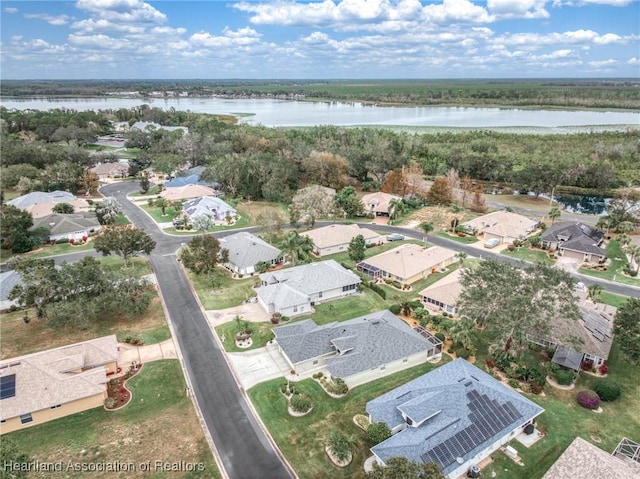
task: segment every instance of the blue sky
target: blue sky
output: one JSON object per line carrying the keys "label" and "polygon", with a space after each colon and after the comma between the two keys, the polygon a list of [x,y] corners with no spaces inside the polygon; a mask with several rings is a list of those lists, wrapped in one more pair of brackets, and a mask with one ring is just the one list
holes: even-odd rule
{"label": "blue sky", "polygon": [[361,78],[489,78],[640,77],[640,0],[346,0],[174,1],[106,0],[44,1],[1,1],[1,34],[0,63],[2,79],[17,79],[292,78],[344,79]]}

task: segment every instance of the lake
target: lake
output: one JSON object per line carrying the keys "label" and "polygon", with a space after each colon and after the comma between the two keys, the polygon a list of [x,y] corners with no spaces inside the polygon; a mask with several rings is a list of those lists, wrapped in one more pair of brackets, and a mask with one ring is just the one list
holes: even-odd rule
{"label": "lake", "polygon": [[358,103],[293,101],[269,99],[246,99],[194,98],[146,99],[132,98],[19,99],[5,98],[0,100],[0,105],[10,109],[27,109],[46,110],[56,108],[87,110],[130,108],[144,104],[165,109],[172,108],[199,113],[224,114],[238,116],[241,122],[272,127],[298,127],[324,125],[435,128],[473,128],[505,130],[524,133],[568,133],[610,130],[621,130],[640,127],[640,112],[536,110],[458,107],[383,107]]}

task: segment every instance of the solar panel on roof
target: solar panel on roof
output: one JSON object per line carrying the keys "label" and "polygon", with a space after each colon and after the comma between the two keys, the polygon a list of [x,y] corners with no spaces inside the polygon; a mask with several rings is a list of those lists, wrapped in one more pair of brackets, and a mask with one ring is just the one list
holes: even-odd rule
{"label": "solar panel on roof", "polygon": [[16,375],[12,374],[0,378],[0,400],[10,398],[15,396],[16,387],[15,383]]}

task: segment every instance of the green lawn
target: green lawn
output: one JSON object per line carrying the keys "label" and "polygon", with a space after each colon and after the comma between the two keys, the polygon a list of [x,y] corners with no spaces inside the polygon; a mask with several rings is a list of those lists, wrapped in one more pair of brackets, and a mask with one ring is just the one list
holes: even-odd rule
{"label": "green lawn", "polygon": [[[355,425],[352,419],[355,414],[364,414],[366,402],[435,368],[433,364],[424,364],[355,388],[342,398],[334,399],[328,396],[315,381],[309,379],[295,383],[295,387],[311,397],[314,407],[311,413],[303,417],[293,417],[288,414],[286,400],[278,390],[284,379],[277,379],[259,384],[248,391],[249,397],[272,436],[301,479],[322,478],[330,477],[334,479],[358,479],[364,477],[363,462],[370,454],[364,432]],[[344,468],[337,468],[332,465],[324,451],[324,444],[329,433],[335,430],[351,436],[356,440],[352,463]]]}
{"label": "green lawn", "polygon": [[[30,459],[43,462],[68,461],[85,463],[106,462],[133,462],[136,466],[142,462],[160,460],[164,462],[187,462],[202,463],[206,470],[189,474],[190,478],[217,478],[221,477],[204,436],[199,422],[190,400],[185,393],[185,383],[180,365],[177,360],[165,360],[144,365],[143,369],[126,384],[132,392],[133,399],[126,407],[110,413],[101,408],[97,408],[9,434],[20,450],[28,455]],[[65,478],[106,478],[115,477],[112,472],[65,472]],[[164,478],[188,477],[181,473],[156,473],[151,477]],[[51,473],[43,472],[31,472],[29,478],[49,478]],[[135,473],[127,473],[125,477],[150,477],[137,467]]]}
{"label": "green lawn", "polygon": [[605,291],[602,291],[598,294],[597,301],[617,308],[618,308],[624,304],[629,298],[625,296],[619,295]]}
{"label": "green lawn", "polygon": [[474,236],[468,235],[464,237],[460,237],[456,235],[451,235],[443,231],[437,231],[436,235],[450,240],[465,244],[470,244],[475,243],[480,240]]}
{"label": "green lawn", "polygon": [[181,207],[171,206],[165,208],[165,215],[163,216],[161,207],[151,206],[141,203],[135,203],[145,211],[153,218],[156,223],[165,223],[170,222],[181,213]]}
{"label": "green lawn", "polygon": [[219,338],[224,337],[223,343],[225,351],[230,352],[242,352],[263,347],[271,340],[274,336],[271,330],[275,325],[269,322],[253,322],[249,324],[252,330],[252,345],[248,348],[240,348],[235,345],[235,335],[239,332],[240,328],[235,321],[230,321],[214,328]]}
{"label": "green lawn", "polygon": [[145,193],[140,192],[142,191],[137,191],[129,194],[126,196],[135,197],[139,197],[154,196],[158,194],[159,192],[159,185],[155,185],[150,187],[148,191]]}
{"label": "green lawn", "polygon": [[136,257],[130,258],[126,267],[122,258],[118,256],[106,256],[99,258],[100,263],[110,270],[124,270],[136,276],[144,276],[152,273],[151,267],[146,257]]}
{"label": "green lawn", "polygon": [[27,253],[19,254],[13,254],[10,250],[0,249],[0,261],[4,262],[12,258],[18,257],[29,258],[41,258],[45,257],[93,250],[93,244],[90,240],[87,244],[72,246],[68,242],[52,245],[43,245],[38,248]]}
{"label": "green lawn", "polygon": [[527,262],[548,265],[552,265],[556,262],[549,258],[546,252],[539,250],[534,250],[525,246],[517,248],[512,252],[505,248],[501,253],[501,254]]}
{"label": "green lawn", "polygon": [[359,294],[339,299],[328,301],[314,306],[316,312],[310,316],[303,316],[306,318],[310,317],[319,325],[326,324],[335,321],[342,321],[358,317],[376,311],[387,309],[390,303],[382,299],[378,294],[367,288],[363,288],[362,292]]}
{"label": "green lawn", "polygon": [[[423,246],[426,244],[422,241],[410,239],[411,240],[387,242],[379,246],[369,247],[365,249],[365,259],[369,258],[397,247],[403,244],[411,243]],[[312,256],[312,261],[324,261],[332,259],[341,264],[343,264],[355,270],[356,262],[350,258],[347,251],[337,253],[320,257]],[[426,246],[432,246],[428,242]]]}
{"label": "green lawn", "polygon": [[257,280],[257,277],[248,277],[241,279],[233,279],[229,271],[219,266],[212,274],[211,277],[219,285],[214,292],[212,288],[210,278],[206,275],[196,275],[187,269],[188,276],[201,302],[206,310],[215,310],[228,308],[241,305],[243,301],[255,295],[253,287]]}
{"label": "green lawn", "polygon": [[609,280],[631,285],[636,286],[640,286],[640,278],[634,278],[624,275],[623,272],[624,268],[628,266],[628,261],[619,244],[616,240],[610,240],[606,249],[607,253],[607,257],[611,260],[611,264],[608,266],[606,271],[600,271],[582,267],[578,271],[579,273],[595,277]]}

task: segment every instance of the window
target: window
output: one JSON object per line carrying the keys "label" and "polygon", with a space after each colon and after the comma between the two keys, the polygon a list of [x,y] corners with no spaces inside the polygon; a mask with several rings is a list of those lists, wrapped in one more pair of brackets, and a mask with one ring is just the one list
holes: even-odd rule
{"label": "window", "polygon": [[32,422],[33,420],[31,413],[26,413],[28,414],[21,415],[20,418],[22,424],[24,424]]}
{"label": "window", "polygon": [[61,407],[61,404],[56,405],[52,406],[51,405],[50,409],[56,409]]}
{"label": "window", "polygon": [[408,362],[408,358],[404,358],[403,361],[403,363],[407,363]]}
{"label": "window", "polygon": [[11,374],[6,376],[0,377],[0,400],[10,398],[15,396],[16,385],[15,384],[16,374]]}
{"label": "window", "polygon": [[352,284],[350,285],[344,286],[342,287],[342,291],[345,292],[357,289],[357,284]]}
{"label": "window", "polygon": [[323,297],[323,292],[319,292],[319,293],[318,297],[321,298]]}
{"label": "window", "polygon": [[314,360],[313,363],[313,365],[317,365],[318,364],[318,360]]}
{"label": "window", "polygon": [[293,312],[298,312],[298,307],[297,305],[293,307]]}

